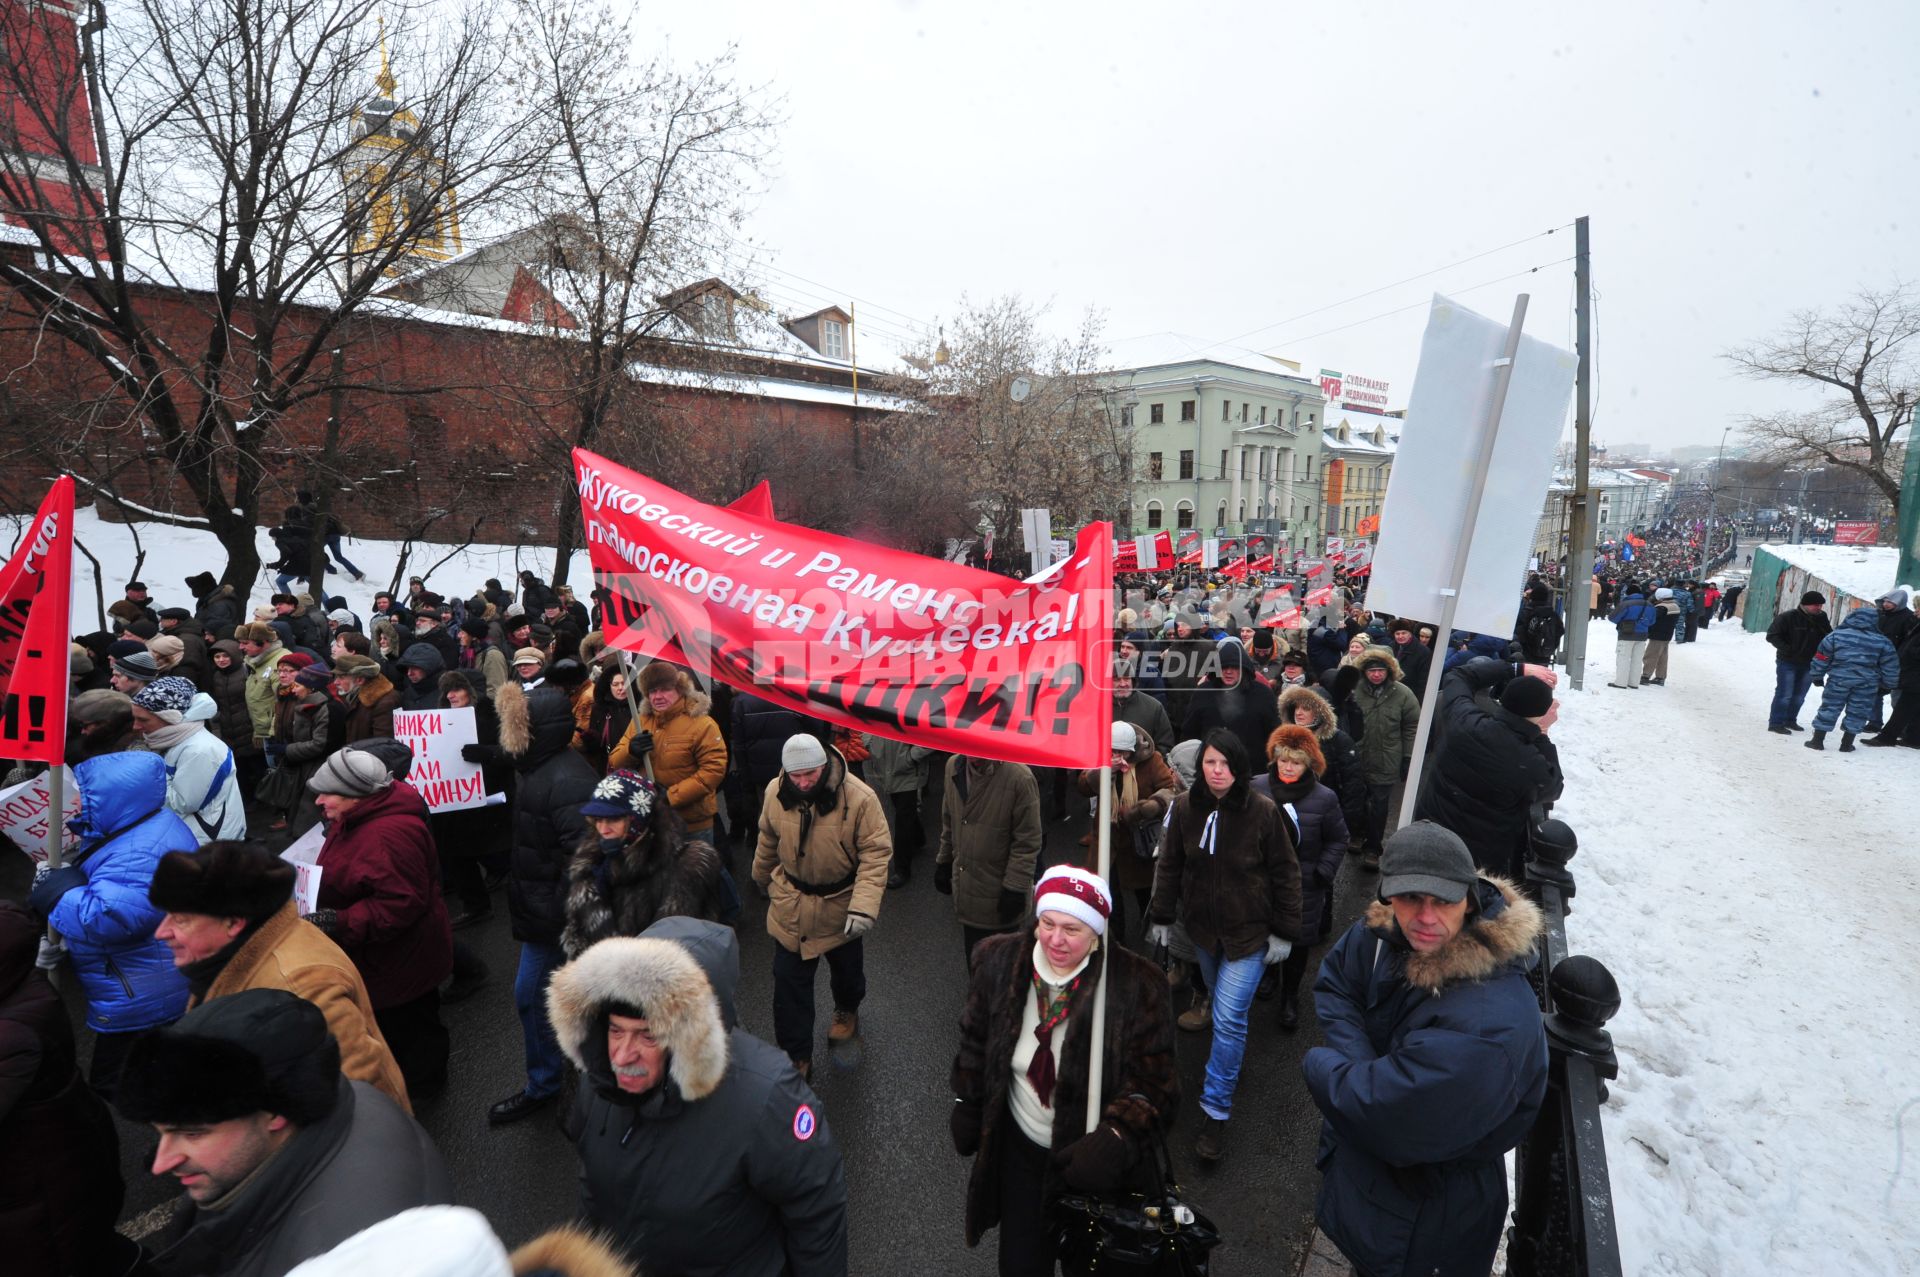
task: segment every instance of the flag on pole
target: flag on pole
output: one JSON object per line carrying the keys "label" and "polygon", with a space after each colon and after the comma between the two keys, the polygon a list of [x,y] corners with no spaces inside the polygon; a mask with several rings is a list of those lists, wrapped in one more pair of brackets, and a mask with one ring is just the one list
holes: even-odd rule
{"label": "flag on pole", "polygon": [[64,761],[69,676],[74,500],[74,481],[69,475],[57,479],[22,537],[15,554],[0,571],[0,757],[39,761],[58,766]]}

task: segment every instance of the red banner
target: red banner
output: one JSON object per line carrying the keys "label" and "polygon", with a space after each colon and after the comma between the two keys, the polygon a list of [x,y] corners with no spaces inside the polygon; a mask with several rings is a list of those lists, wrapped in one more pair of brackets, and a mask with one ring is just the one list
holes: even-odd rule
{"label": "red banner", "polygon": [[1304,626],[1304,615],[1300,608],[1294,607],[1277,613],[1262,621],[1261,625],[1268,628],[1300,628]]}
{"label": "red banner", "polygon": [[1157,566],[1143,569],[1140,565],[1138,540],[1143,538],[1120,540],[1114,541],[1114,570],[1121,572],[1148,570],[1167,570],[1173,566],[1173,548],[1171,531],[1163,530],[1152,536],[1152,545]]}
{"label": "red banner", "polygon": [[60,764],[64,758],[69,681],[74,481],[64,476],[57,480],[24,534],[12,559],[0,571],[0,757]]}
{"label": "red banner", "polygon": [[1833,544],[1875,545],[1878,543],[1879,524],[1874,521],[1835,521],[1833,532]]}
{"label": "red banner", "polygon": [[1308,592],[1305,596],[1303,602],[1304,606],[1319,607],[1327,605],[1332,599],[1333,586],[1324,586]]}
{"label": "red banner", "polygon": [[587,544],[597,582],[613,594],[606,627],[613,648],[669,659],[789,709],[855,730],[966,755],[1040,765],[1086,767],[1105,763],[1110,749],[1111,527],[1099,522],[1082,529],[1073,553],[1040,577],[1024,582],[700,502],[587,451],[573,453]]}

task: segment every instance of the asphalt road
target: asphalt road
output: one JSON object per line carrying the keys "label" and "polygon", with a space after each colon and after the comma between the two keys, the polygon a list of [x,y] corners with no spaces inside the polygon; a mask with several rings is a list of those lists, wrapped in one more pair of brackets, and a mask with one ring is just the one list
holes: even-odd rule
{"label": "asphalt road", "polygon": [[[867,941],[868,992],[858,1041],[831,1051],[824,1038],[831,1001],[819,972],[819,1024],[813,1080],[829,1126],[844,1151],[851,1206],[851,1271],[859,1277],[915,1273],[990,1274],[995,1266],[992,1234],[972,1253],[964,1247],[962,1220],[967,1163],[953,1153],[947,1136],[948,1074],[965,988],[963,946],[949,899],[933,890],[929,849],[908,887],[888,893],[879,925]],[[1309,1241],[1318,1179],[1312,1160],[1320,1121],[1300,1079],[1299,1057],[1320,1038],[1305,994],[1299,1033],[1278,1032],[1272,1003],[1257,1003],[1224,1161],[1204,1170],[1190,1154],[1209,1035],[1180,1033],[1183,1103],[1171,1137],[1175,1170],[1189,1197],[1222,1231],[1215,1271],[1224,1274],[1293,1273]],[[509,1247],[569,1218],[576,1202],[576,1159],[549,1112],[502,1129],[487,1126],[488,1105],[518,1090],[523,1077],[520,1030],[511,999],[516,953],[501,900],[491,921],[457,933],[492,969],[480,992],[444,1012],[454,1043],[449,1091],[418,1114],[451,1168],[460,1202],[484,1211]],[[739,1012],[746,1029],[771,1040],[771,948],[760,900],[752,890],[739,925],[742,973]],[[171,1185],[148,1174],[151,1131],[121,1123],[127,1219],[151,1227],[150,1213],[174,1197]],[[1372,881],[1350,856],[1338,882],[1336,923],[1346,924],[1363,907]],[[1092,822],[1078,811],[1047,826],[1047,857],[1060,860]],[[25,893],[24,857],[13,857],[0,872],[0,894],[19,899]],[[734,852],[744,879],[744,852]]]}

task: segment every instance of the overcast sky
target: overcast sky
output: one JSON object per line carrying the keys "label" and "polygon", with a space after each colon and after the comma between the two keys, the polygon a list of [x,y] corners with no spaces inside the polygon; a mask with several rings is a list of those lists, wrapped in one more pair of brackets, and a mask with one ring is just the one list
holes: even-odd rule
{"label": "overcast sky", "polygon": [[[1718,352],[1779,325],[1795,308],[1833,305],[1857,287],[1920,278],[1920,3],[1622,2],[1578,6],[1493,2],[1161,4],[915,0],[834,5],[715,0],[642,10],[637,29],[689,60],[737,43],[744,77],[770,83],[785,103],[775,171],[749,222],[772,267],[773,301],[796,310],[858,297],[863,330],[908,330],[952,312],[960,297],[1016,292],[1049,302],[1062,330],[1088,305],[1104,310],[1111,340],[1175,331],[1391,382],[1394,405],[1406,404],[1427,300],[1436,289],[1501,317],[1523,287],[1534,295],[1528,331],[1572,348],[1572,219],[1591,216],[1598,317],[1596,440],[1714,444],[1739,413],[1767,408],[1793,392],[1732,379]],[[1538,265],[1538,274],[1474,288]]]}

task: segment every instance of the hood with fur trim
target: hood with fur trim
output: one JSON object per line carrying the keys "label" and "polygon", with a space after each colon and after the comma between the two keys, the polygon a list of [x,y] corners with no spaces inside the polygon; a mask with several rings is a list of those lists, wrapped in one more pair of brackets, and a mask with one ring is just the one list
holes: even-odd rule
{"label": "hood with fur trim", "polygon": [[535,1274],[553,1274],[559,1277],[636,1277],[637,1269],[620,1257],[615,1248],[600,1236],[571,1225],[560,1227],[533,1239],[513,1252],[510,1258],[513,1273],[525,1277]]}
{"label": "hood with fur trim", "polygon": [[1381,664],[1387,668],[1392,682],[1403,682],[1404,672],[1393,651],[1389,647],[1376,645],[1366,648],[1354,661],[1354,666],[1364,672],[1370,665]]}
{"label": "hood with fur trim", "polygon": [[1295,710],[1303,706],[1311,708],[1316,716],[1311,728],[1316,737],[1323,742],[1330,739],[1337,726],[1332,709],[1325,697],[1315,688],[1307,686],[1293,686],[1280,693],[1278,704],[1280,720],[1283,725],[1295,725]]}
{"label": "hood with fur trim", "polygon": [[1388,902],[1376,900],[1367,909],[1366,922],[1371,930],[1406,952],[1405,973],[1409,983],[1436,997],[1450,984],[1485,980],[1513,962],[1530,964],[1544,924],[1540,909],[1508,879],[1483,873],[1474,888],[1476,908],[1458,934],[1433,953],[1419,953],[1407,947]]}
{"label": "hood with fur trim", "polygon": [[552,976],[547,995],[549,1013],[559,1044],[570,1060],[604,1093],[616,1093],[606,1042],[607,1005],[621,1003],[643,1009],[651,1036],[668,1051],[668,1081],[688,1103],[710,1096],[726,1074],[729,1057],[728,1034],[713,984],[688,947],[673,939],[646,936],[613,938],[599,942]]}

